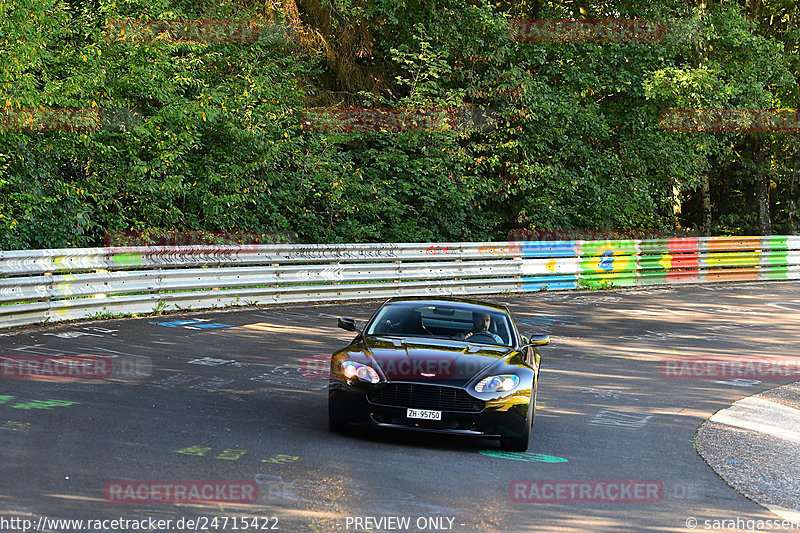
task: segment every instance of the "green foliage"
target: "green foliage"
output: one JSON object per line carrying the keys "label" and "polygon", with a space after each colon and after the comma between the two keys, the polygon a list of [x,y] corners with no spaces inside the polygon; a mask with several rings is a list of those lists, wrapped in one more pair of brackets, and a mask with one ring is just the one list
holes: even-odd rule
{"label": "green foliage", "polygon": [[[297,232],[301,242],[503,240],[515,228],[690,230],[702,226],[702,179],[711,182],[714,233],[757,233],[756,193],[767,183],[774,231],[796,231],[800,143],[792,133],[675,133],[660,128],[660,113],[667,108],[797,108],[800,73],[800,7],[787,0],[769,0],[745,7],[733,2],[709,2],[705,9],[678,1],[522,2],[511,4],[454,0],[316,0],[261,3],[118,0],[0,0],[0,107],[9,110],[74,107],[102,111],[104,127],[90,131],[0,131],[0,247],[6,249],[99,246],[105,233],[132,230]],[[322,103],[330,107],[355,106],[416,110],[471,109],[491,118],[473,128],[448,127],[402,131],[324,131],[304,126],[305,113]],[[617,16],[655,19],[668,22],[664,39],[645,42],[513,42],[507,29],[510,18],[604,18]],[[270,28],[270,37],[253,43],[143,42],[109,39],[109,19],[146,20],[211,19],[254,20]]]}

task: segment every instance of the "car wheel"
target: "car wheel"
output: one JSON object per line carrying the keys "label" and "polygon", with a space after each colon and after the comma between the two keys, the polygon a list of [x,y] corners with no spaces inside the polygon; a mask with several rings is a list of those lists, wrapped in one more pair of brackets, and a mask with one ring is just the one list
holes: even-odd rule
{"label": "car wheel", "polygon": [[338,422],[331,419],[329,419],[329,429],[331,432],[338,433],[342,433],[344,430],[344,425]]}
{"label": "car wheel", "polygon": [[344,424],[337,419],[334,414],[335,409],[329,400],[328,411],[328,420],[329,430],[332,432],[340,433],[344,431]]}
{"label": "car wheel", "polygon": [[501,448],[506,451],[523,452],[528,450],[531,432],[531,427],[533,423],[535,399],[529,406],[529,410],[528,414],[529,422],[526,426],[522,435],[510,437],[501,437],[500,442]]}
{"label": "car wheel", "polygon": [[521,436],[509,437],[501,437],[500,444],[502,449],[508,451],[523,452],[528,449],[530,437],[530,428],[528,427]]}

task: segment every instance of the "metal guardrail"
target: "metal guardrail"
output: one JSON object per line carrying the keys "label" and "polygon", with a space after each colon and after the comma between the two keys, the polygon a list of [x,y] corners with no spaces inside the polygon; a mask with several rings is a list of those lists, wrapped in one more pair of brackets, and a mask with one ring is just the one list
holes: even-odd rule
{"label": "metal guardrail", "polygon": [[111,314],[149,313],[155,310],[194,309],[239,305],[331,301],[411,295],[458,295],[707,282],[800,279],[800,236],[772,236],[764,237],[724,237],[597,241],[528,241],[481,243],[199,246],[133,247],[7,251],[0,253],[0,327],[87,318]]}

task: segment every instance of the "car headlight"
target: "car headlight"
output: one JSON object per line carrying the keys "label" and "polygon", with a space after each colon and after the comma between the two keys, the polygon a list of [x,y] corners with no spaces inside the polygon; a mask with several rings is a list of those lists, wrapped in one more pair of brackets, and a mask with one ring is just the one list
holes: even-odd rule
{"label": "car headlight", "polygon": [[485,378],[475,385],[475,390],[478,392],[507,392],[516,388],[519,383],[519,377],[515,375],[498,375],[496,376],[490,376]]}
{"label": "car headlight", "polygon": [[363,381],[373,383],[378,383],[380,379],[376,371],[371,366],[351,361],[346,361],[342,363],[342,373],[347,379],[351,379],[355,377]]}

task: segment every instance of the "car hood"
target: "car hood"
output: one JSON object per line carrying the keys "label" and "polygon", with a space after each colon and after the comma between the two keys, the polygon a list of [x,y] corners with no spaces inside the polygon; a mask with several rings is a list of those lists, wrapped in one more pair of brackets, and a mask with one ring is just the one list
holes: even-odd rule
{"label": "car hood", "polygon": [[492,366],[499,364],[515,351],[510,347],[494,346],[447,339],[374,337],[369,337],[362,342],[360,347],[365,358],[371,359],[370,363],[389,381],[416,381],[457,386],[462,386]]}

